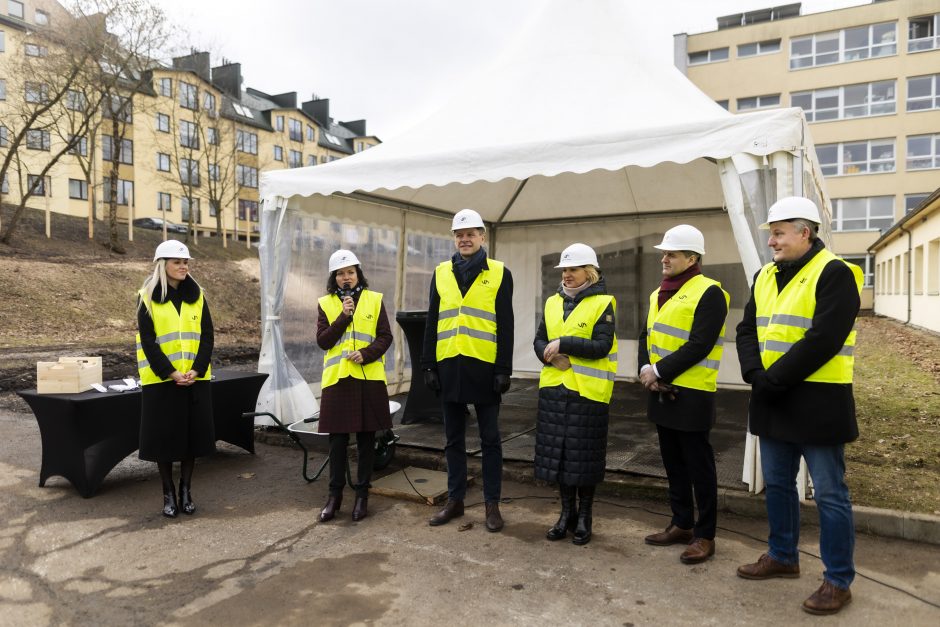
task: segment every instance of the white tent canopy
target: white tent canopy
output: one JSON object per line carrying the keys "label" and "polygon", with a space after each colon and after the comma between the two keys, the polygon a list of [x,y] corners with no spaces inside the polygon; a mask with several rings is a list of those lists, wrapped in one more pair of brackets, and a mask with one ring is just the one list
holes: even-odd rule
{"label": "white tent canopy", "polygon": [[[465,207],[477,209],[489,224],[489,251],[513,270],[516,319],[514,363],[515,374],[537,373],[540,365],[530,349],[546,285],[558,279],[543,272],[546,259],[574,241],[589,243],[599,251],[610,289],[618,267],[627,278],[618,297],[618,337],[622,318],[630,334],[645,303],[644,276],[658,284],[658,272],[648,267],[639,275],[644,253],[666,229],[680,222],[696,224],[705,234],[708,266],[734,268],[723,281],[746,285],[766,257],[766,246],[756,229],[774,198],[794,194],[822,200],[821,176],[801,110],[787,109],[733,116],[705,96],[672,65],[650,59],[643,53],[642,24],[631,16],[629,2],[602,0],[588,3],[551,1],[493,66],[471,81],[454,76],[457,92],[447,105],[408,133],[362,153],[324,165],[262,174],[262,302],[264,321],[261,370],[271,373],[258,405],[295,421],[316,411],[316,402],[306,383],[315,381],[313,364],[303,376],[295,365],[318,351],[309,333],[316,323],[316,302],[326,276],[326,256],[340,246],[355,250],[374,289],[384,292],[389,312],[426,308],[427,282],[434,265],[451,254],[448,216]],[[394,359],[388,359],[389,382],[408,382],[406,357],[399,334]],[[733,349],[726,349],[719,380],[726,384],[741,383]],[[635,358],[620,360],[618,376],[635,376]],[[744,304],[733,297],[729,330]],[[631,343],[621,343],[621,354],[629,358]]]}

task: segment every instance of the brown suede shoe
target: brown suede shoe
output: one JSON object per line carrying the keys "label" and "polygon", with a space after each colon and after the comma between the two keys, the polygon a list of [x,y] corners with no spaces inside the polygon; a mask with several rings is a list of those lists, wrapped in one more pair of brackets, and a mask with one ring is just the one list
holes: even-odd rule
{"label": "brown suede shoe", "polygon": [[485,524],[488,531],[493,532],[498,532],[503,528],[504,523],[499,510],[499,503],[496,501],[485,503],[485,509],[486,515]]}
{"label": "brown suede shoe", "polygon": [[773,559],[767,554],[762,554],[756,563],[739,566],[737,570],[737,575],[742,578],[754,580],[760,580],[778,577],[781,578],[798,578],[800,574],[799,564],[786,565]]}
{"label": "brown suede shoe", "polygon": [[448,500],[443,509],[442,509],[430,518],[429,523],[430,526],[439,526],[447,523],[454,518],[460,517],[464,515],[464,502],[461,500]]}
{"label": "brown suede shoe", "polygon": [[802,607],[806,612],[817,615],[826,615],[838,613],[844,606],[851,602],[852,596],[849,589],[842,589],[827,581],[824,581],[820,588],[804,601]]}
{"label": "brown suede shoe", "polygon": [[706,561],[715,554],[715,544],[714,540],[702,538],[694,538],[686,549],[680,556],[680,562],[687,564],[697,564]]}
{"label": "brown suede shoe", "polygon": [[645,537],[645,543],[656,546],[669,546],[675,544],[688,544],[693,538],[693,533],[691,529],[682,529],[670,523],[665,530]]}

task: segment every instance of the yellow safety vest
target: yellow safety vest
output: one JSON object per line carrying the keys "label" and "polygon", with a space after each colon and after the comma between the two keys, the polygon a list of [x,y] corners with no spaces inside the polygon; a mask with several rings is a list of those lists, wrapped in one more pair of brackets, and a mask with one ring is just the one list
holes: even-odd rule
{"label": "yellow safety vest", "polygon": [[440,298],[437,329],[436,362],[462,354],[489,363],[495,363],[497,347],[496,296],[503,279],[504,263],[491,259],[487,259],[488,269],[482,270],[466,293],[462,295],[453,272],[451,260],[438,265],[435,272],[436,287]]}
{"label": "yellow safety vest", "polygon": [[[612,395],[614,381],[617,369],[617,340],[615,335],[611,348],[607,356],[597,359],[589,359],[568,355],[572,367],[563,371],[550,364],[543,365],[540,375],[539,387],[554,387],[560,385],[578,393],[583,397],[608,404]],[[558,293],[545,300],[544,315],[547,335],[549,342],[563,336],[568,336],[588,339],[592,337],[594,326],[610,304],[616,312],[616,300],[611,295],[596,295],[583,298],[565,320],[563,299]]]}
{"label": "yellow safety vest", "polygon": [[[190,371],[199,349],[204,296],[201,290],[198,299],[193,303],[182,302],[179,313],[172,302],[159,303],[152,302],[150,311],[156,336],[156,342],[176,370],[183,374]],[[140,333],[136,334],[136,350],[139,376],[143,385],[155,384],[171,380],[159,378],[151,368],[142,347]],[[202,376],[197,380],[207,380],[211,378],[211,364]],[[139,297],[143,299],[143,290],[139,290]]]}
{"label": "yellow safety vest", "polygon": [[[655,364],[677,350],[689,340],[696,308],[706,290],[715,285],[722,287],[719,282],[699,274],[685,282],[679,290],[659,309],[658,302],[659,288],[651,293],[649,311],[647,321],[647,348],[651,364]],[[717,387],[717,379],[722,355],[725,327],[723,323],[719,337],[709,353],[703,360],[684,371],[672,381],[673,385],[715,393]],[[727,305],[731,302],[729,294],[722,289]]]}
{"label": "yellow safety vest", "polygon": [[[346,359],[349,354],[366,347],[375,341],[378,321],[381,312],[382,294],[365,289],[361,292],[353,315],[353,319],[340,339],[324,356],[321,389],[326,388],[349,376],[360,379],[386,382],[384,353],[381,359],[367,364],[356,364]],[[318,302],[331,325],[343,310],[342,301],[335,293],[321,297]]]}
{"label": "yellow safety vest", "polygon": [[[770,262],[762,268],[754,284],[757,334],[762,363],[767,369],[802,338],[811,326],[816,307],[816,287],[822,271],[830,261],[837,259],[846,264],[853,272],[859,293],[862,289],[863,275],[861,268],[838,257],[826,248],[817,253],[787,284],[779,294],[776,280],[777,266]],[[840,352],[804,380],[814,382],[847,384],[853,381],[855,333],[854,325]]]}

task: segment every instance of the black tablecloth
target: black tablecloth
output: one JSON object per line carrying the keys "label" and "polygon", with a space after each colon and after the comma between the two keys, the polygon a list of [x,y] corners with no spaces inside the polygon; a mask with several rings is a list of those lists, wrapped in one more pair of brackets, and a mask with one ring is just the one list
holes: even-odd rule
{"label": "black tablecloth", "polygon": [[[141,390],[101,393],[93,390],[74,394],[37,394],[35,389],[18,392],[30,406],[39,424],[42,443],[42,460],[39,485],[43,486],[49,477],[59,475],[69,480],[84,498],[92,497],[109,471],[128,455],[137,450],[139,443]],[[242,418],[242,412],[254,412],[258,394],[268,374],[223,370],[214,372],[211,384],[216,438],[254,453],[253,418]],[[105,386],[116,383],[121,381],[107,381]]]}
{"label": "black tablecloth", "polygon": [[405,402],[401,420],[402,425],[426,421],[442,421],[442,406],[439,398],[425,385],[420,366],[423,349],[424,335],[427,318],[427,310],[416,310],[414,311],[400,311],[396,313],[396,320],[406,336],[411,362],[411,385]]}

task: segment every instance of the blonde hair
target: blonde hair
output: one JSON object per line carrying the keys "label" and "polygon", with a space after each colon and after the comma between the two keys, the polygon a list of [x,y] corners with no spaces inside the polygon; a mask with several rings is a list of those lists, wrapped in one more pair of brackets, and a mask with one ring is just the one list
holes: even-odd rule
{"label": "blonde hair", "polygon": [[[142,286],[138,295],[138,307],[143,307],[152,318],[152,296],[158,285],[160,289],[160,302],[166,301],[167,287],[168,283],[166,271],[167,258],[160,258],[155,263],[153,273],[144,281]],[[201,287],[191,275],[187,275],[197,286],[201,291]]]}
{"label": "blonde hair", "polygon": [[[598,268],[592,265],[588,264],[589,265],[579,266],[585,270],[587,276],[587,280],[588,286],[596,284],[600,279],[600,272]],[[560,284],[563,285],[563,280]]]}

